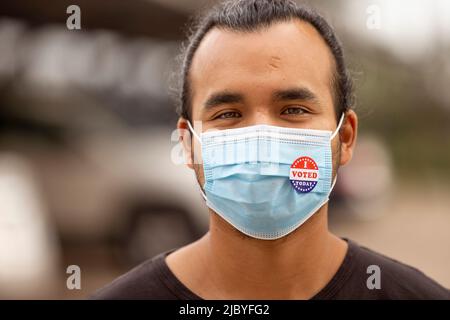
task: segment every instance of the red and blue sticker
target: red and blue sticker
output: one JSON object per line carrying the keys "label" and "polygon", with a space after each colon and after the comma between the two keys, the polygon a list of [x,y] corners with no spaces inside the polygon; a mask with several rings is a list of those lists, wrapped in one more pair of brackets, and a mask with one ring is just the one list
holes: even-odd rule
{"label": "red and blue sticker", "polygon": [[315,187],[319,179],[319,172],[318,167],[315,161],[311,157],[303,156],[296,159],[291,166],[290,169],[289,179],[294,189],[299,193],[307,193],[312,191]]}

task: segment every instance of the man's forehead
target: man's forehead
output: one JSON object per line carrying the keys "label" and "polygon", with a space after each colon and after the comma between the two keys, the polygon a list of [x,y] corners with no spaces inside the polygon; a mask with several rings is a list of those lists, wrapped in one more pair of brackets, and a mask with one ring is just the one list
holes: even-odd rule
{"label": "man's forehead", "polygon": [[268,98],[273,91],[289,87],[307,87],[319,97],[324,105],[332,104],[332,87],[331,82],[334,65],[332,53],[325,42],[315,28],[306,22],[296,20],[294,21],[276,23],[268,27],[259,29],[253,32],[241,32],[220,28],[214,28],[206,35],[195,54],[189,74],[191,99],[195,105],[203,104],[214,92],[227,91],[239,92],[245,95],[249,95]]}
{"label": "man's forehead", "polygon": [[333,58],[330,50],[318,31],[309,23],[296,19],[289,21],[274,23],[268,27],[262,27],[252,31],[237,31],[219,27],[212,28],[205,36],[201,42],[193,58],[190,73],[193,77],[204,76],[203,72],[218,72],[220,68],[224,69],[231,68],[254,68],[253,72],[261,71],[261,64],[275,68],[297,66],[297,69],[314,68],[317,73],[323,72],[328,79],[333,66]]}

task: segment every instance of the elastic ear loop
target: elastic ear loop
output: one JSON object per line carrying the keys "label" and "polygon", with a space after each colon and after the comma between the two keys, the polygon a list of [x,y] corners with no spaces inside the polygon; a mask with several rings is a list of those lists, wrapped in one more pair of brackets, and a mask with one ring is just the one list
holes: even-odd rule
{"label": "elastic ear loop", "polygon": [[[337,127],[333,134],[331,135],[330,140],[330,141],[334,139],[334,138],[337,134],[339,132],[340,128],[342,125],[344,118],[345,113],[342,113]],[[337,179],[337,172],[336,175],[334,179],[331,188],[329,193],[330,195],[336,183]]]}
{"label": "elastic ear loop", "polygon": [[[201,140],[198,134],[196,133],[191,124],[190,121],[187,121],[189,129],[195,137],[196,137],[200,144],[202,144]],[[207,199],[206,195],[203,190],[201,186],[200,188],[199,188],[203,198],[204,198],[205,201],[207,201]]]}
{"label": "elastic ear loop", "polygon": [[335,136],[336,136],[340,129],[340,128],[342,125],[344,119],[344,115],[345,115],[343,112],[341,116],[337,127],[333,134],[331,135],[330,140],[333,140]]}
{"label": "elastic ear loop", "polygon": [[332,191],[336,183],[337,179],[337,173],[336,175],[333,182],[331,187],[330,190],[329,194],[331,194]]}

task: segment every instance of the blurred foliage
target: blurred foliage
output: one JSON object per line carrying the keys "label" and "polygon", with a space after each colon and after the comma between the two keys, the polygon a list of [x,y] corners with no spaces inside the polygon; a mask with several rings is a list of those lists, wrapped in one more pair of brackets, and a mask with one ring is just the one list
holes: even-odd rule
{"label": "blurred foliage", "polygon": [[421,66],[413,66],[406,64],[385,52],[378,50],[370,51],[366,50],[350,57],[351,64],[355,73],[357,104],[356,110],[360,118],[360,133],[373,133],[382,138],[387,145],[391,154],[396,175],[408,180],[429,177],[441,179],[449,182],[450,176],[450,108],[439,105],[438,99],[432,96],[425,88]]}

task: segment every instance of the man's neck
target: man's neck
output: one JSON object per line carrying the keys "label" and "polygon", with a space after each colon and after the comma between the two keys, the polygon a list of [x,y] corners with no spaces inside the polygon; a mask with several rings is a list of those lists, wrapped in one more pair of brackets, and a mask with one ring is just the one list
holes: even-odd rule
{"label": "man's neck", "polygon": [[169,256],[167,260],[169,266],[175,274],[187,287],[202,298],[211,299],[306,299],[310,298],[320,291],[331,279],[343,261],[347,248],[347,243],[328,232],[327,219],[327,205],[325,205],[299,228],[287,236],[276,240],[260,240],[248,237],[239,232],[213,212],[211,213],[210,230],[205,236],[196,242],[178,251]]}

